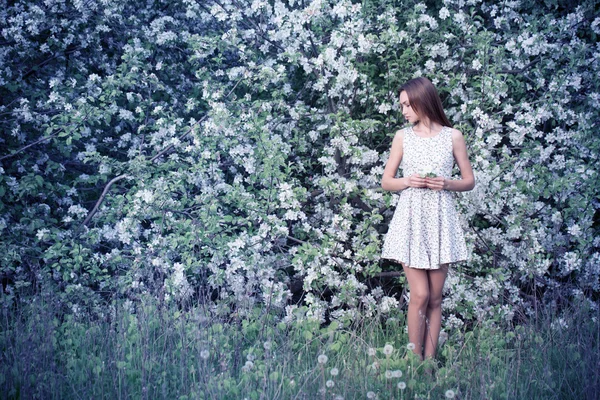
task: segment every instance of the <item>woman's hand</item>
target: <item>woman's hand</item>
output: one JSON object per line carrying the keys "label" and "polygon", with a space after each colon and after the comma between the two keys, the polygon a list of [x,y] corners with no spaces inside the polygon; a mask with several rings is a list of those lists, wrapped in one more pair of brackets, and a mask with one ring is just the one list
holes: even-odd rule
{"label": "woman's hand", "polygon": [[445,178],[443,177],[428,177],[424,179],[426,187],[433,190],[444,190],[447,188],[447,184]]}
{"label": "woman's hand", "polygon": [[422,177],[418,174],[414,174],[406,178],[406,183],[407,187],[423,188],[427,187],[426,180],[427,179]]}

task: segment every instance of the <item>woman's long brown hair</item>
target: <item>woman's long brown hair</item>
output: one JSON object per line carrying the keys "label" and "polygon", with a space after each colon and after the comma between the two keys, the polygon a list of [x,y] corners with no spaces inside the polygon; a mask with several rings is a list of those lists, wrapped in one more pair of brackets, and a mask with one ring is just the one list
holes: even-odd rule
{"label": "woman's long brown hair", "polygon": [[408,81],[401,86],[398,91],[398,96],[404,90],[408,97],[410,105],[417,115],[427,117],[430,121],[438,123],[443,126],[453,127],[445,114],[439,95],[435,87],[430,80],[424,77],[420,77]]}

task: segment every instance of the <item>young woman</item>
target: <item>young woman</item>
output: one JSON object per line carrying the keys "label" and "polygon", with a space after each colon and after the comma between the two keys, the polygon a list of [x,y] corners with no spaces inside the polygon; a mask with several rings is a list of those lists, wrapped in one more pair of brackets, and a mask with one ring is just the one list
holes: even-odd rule
{"label": "young woman", "polygon": [[[437,90],[428,79],[421,77],[406,82],[399,90],[400,101],[404,118],[412,125],[397,132],[393,140],[390,154],[381,182],[383,190],[402,192],[383,244],[382,258],[390,259],[401,264],[406,275],[410,291],[410,298],[407,317],[409,341],[414,344],[414,351],[421,359],[435,356],[441,324],[442,292],[449,264],[468,259],[466,245],[451,191],[468,191],[474,187],[475,182],[464,139],[460,131],[453,129],[443,110]],[[454,161],[459,166],[461,180],[450,179]],[[396,178],[396,174],[401,164],[404,176]]]}

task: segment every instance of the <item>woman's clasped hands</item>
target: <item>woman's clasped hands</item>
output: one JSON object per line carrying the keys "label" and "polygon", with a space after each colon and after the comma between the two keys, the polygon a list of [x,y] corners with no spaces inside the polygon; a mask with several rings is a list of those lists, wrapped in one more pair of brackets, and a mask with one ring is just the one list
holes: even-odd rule
{"label": "woman's clasped hands", "polygon": [[406,178],[408,187],[423,188],[427,188],[433,190],[442,190],[446,189],[446,182],[445,178],[437,176],[435,177],[424,177],[419,174],[414,174]]}

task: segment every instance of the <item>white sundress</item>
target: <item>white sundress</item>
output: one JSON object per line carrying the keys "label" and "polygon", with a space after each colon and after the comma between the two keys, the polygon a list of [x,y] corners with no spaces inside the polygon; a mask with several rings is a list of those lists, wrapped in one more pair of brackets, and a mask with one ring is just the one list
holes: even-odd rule
{"label": "white sundress", "polygon": [[[439,269],[441,264],[455,263],[467,259],[467,250],[454,199],[454,194],[445,190],[437,191],[426,188],[416,188],[410,187],[401,191],[398,203],[385,238],[381,258],[392,260],[413,268],[424,269]],[[438,135],[426,138],[417,136],[411,127],[404,129],[402,167],[404,178],[429,168],[437,175],[450,179],[454,162],[451,127],[444,127]]]}

